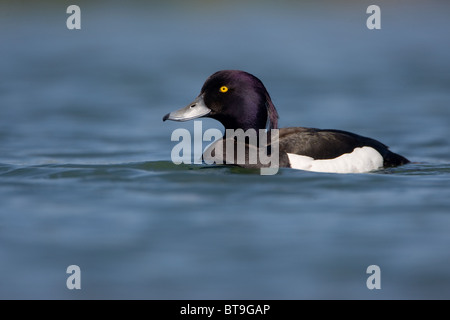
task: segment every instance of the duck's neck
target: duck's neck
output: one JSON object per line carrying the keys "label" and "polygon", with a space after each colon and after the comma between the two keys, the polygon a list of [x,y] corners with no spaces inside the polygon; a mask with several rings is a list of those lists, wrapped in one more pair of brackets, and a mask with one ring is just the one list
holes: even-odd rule
{"label": "duck's neck", "polygon": [[256,130],[257,132],[261,129],[274,129],[278,127],[278,114],[268,94],[267,95],[264,100],[260,101],[257,105],[251,105],[246,107],[236,108],[233,109],[234,113],[217,118],[226,129],[241,129],[245,131],[252,129]]}

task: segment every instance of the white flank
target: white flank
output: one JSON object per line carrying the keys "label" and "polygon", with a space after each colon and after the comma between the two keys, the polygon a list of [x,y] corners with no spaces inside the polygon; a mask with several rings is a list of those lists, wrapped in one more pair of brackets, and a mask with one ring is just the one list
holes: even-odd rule
{"label": "white flank", "polygon": [[288,156],[291,168],[302,170],[318,172],[337,173],[360,173],[369,172],[383,167],[383,158],[380,153],[373,148],[365,146],[361,148],[356,148],[350,153],[345,154],[333,159],[323,159],[315,160],[311,157],[288,153]]}

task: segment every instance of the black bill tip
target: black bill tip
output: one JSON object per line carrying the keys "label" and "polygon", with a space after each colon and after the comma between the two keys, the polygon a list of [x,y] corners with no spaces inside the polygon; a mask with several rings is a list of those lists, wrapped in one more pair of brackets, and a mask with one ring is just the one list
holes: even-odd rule
{"label": "black bill tip", "polygon": [[170,113],[166,114],[163,118],[163,121],[165,121],[169,119],[170,115]]}

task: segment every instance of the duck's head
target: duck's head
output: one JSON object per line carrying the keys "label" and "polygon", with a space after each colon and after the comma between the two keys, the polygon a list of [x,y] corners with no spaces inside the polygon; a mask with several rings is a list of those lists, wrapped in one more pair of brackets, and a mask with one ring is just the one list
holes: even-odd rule
{"label": "duck's head", "polygon": [[207,117],[215,119],[221,122],[226,129],[254,129],[277,128],[278,116],[277,112],[266,89],[261,81],[256,77],[246,72],[237,70],[223,70],[212,74],[205,82],[198,97],[184,108],[170,113],[164,116],[162,120],[185,121],[203,117]]}

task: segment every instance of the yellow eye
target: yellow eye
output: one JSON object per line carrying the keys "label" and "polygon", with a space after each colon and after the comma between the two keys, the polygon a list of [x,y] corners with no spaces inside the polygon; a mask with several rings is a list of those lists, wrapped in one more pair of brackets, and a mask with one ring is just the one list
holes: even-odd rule
{"label": "yellow eye", "polygon": [[228,91],[228,87],[224,86],[223,86],[221,87],[220,88],[220,92],[224,93]]}

